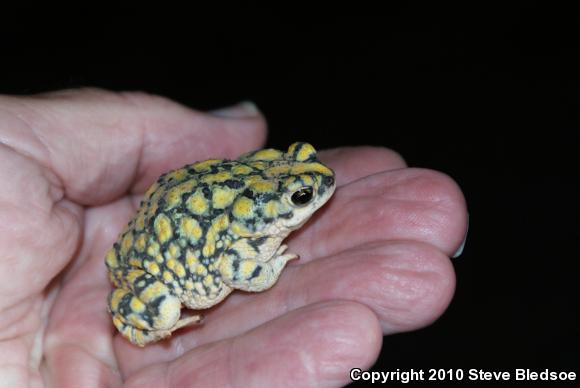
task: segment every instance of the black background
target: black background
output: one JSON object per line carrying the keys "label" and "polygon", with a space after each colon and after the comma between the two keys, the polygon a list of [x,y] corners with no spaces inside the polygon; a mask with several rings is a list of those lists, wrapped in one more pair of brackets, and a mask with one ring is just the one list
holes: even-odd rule
{"label": "black background", "polygon": [[513,371],[513,367],[580,371],[579,271],[579,195],[578,152],[579,64],[578,57],[580,24],[572,9],[526,3],[503,5],[424,5],[410,3],[370,9],[349,6],[320,9],[295,5],[275,10],[242,5],[232,9],[181,8],[167,5],[147,10],[126,5],[117,9],[75,9],[75,16],[48,17],[35,9],[1,16],[0,93],[23,94],[79,86],[95,86],[118,90],[141,90],[162,94],[195,108],[210,109],[252,99],[266,115],[270,126],[269,145],[281,148],[296,140],[308,140],[320,148],[363,144],[382,145],[399,151],[410,165],[435,169],[451,175],[464,190],[470,213],[470,230],[464,254],[453,262],[457,272],[457,292],[447,312],[433,326],[414,332],[386,337],[375,370],[389,371],[413,368],[476,368]]}

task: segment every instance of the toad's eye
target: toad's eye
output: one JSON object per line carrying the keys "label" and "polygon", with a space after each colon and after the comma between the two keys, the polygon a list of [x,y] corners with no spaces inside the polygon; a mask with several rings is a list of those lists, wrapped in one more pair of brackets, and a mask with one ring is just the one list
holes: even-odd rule
{"label": "toad's eye", "polygon": [[292,203],[297,206],[303,206],[307,204],[312,200],[313,196],[313,188],[311,187],[303,187],[298,190],[292,194],[291,199]]}

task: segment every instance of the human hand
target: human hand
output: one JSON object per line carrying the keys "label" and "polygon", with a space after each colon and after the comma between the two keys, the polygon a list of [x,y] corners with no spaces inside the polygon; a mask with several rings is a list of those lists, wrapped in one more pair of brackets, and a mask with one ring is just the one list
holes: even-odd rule
{"label": "human hand", "polygon": [[385,148],[353,147],[318,152],[321,160],[336,171],[338,188],[333,199],[287,241],[292,251],[300,254],[301,259],[290,263],[273,289],[257,294],[235,293],[208,312],[203,326],[180,330],[169,339],[138,349],[116,333],[106,308],[106,297],[111,289],[102,257],[136,210],[143,192],[162,172],[214,156],[233,158],[246,151],[263,146],[266,122],[248,105],[210,114],[193,111],[160,97],[136,93],[113,93],[97,90],[78,90],[51,93],[32,97],[0,97],[0,357],[0,386],[117,386],[125,382],[126,386],[341,386],[348,382],[351,367],[369,368],[380,352],[382,335],[424,327],[438,317],[448,305],[454,289],[454,273],[448,258],[459,247],[466,228],[466,209],[460,190],[448,177],[432,171],[406,168],[402,158]]}

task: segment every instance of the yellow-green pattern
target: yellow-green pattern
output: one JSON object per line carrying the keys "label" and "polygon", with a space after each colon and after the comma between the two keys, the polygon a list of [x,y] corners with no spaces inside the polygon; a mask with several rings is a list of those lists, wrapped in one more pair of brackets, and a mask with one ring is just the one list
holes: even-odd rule
{"label": "yellow-green pattern", "polygon": [[165,174],[147,191],[138,211],[107,254],[105,260],[114,289],[109,296],[108,305],[115,327],[131,342],[140,346],[170,336],[172,331],[189,324],[200,322],[202,316],[196,315],[180,319],[182,305],[192,309],[205,309],[219,303],[234,289],[257,292],[274,286],[287,261],[296,258],[297,254],[285,253],[286,246],[281,243],[291,231],[298,228],[330,198],[335,188],[334,172],[317,159],[315,150],[309,143],[293,143],[286,152],[273,149],[264,149],[245,154],[236,160],[213,159],[191,164]]}

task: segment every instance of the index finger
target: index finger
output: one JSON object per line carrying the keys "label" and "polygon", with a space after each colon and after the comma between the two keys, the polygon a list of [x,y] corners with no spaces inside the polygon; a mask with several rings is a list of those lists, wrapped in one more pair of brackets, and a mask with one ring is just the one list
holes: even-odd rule
{"label": "index finger", "polygon": [[129,191],[142,193],[160,173],[184,164],[213,157],[235,157],[241,153],[259,147],[265,140],[265,121],[258,111],[249,107],[246,114],[238,114],[233,117],[215,116],[193,110],[164,98],[140,93],[115,93],[93,89],[63,91],[30,97],[0,97],[2,121],[2,141],[51,170],[57,177],[66,197],[85,206],[105,203]]}

